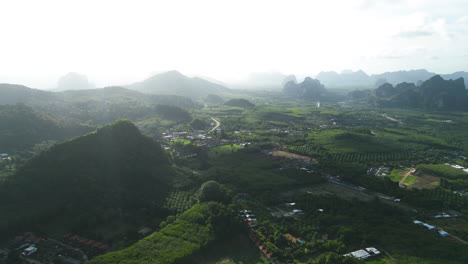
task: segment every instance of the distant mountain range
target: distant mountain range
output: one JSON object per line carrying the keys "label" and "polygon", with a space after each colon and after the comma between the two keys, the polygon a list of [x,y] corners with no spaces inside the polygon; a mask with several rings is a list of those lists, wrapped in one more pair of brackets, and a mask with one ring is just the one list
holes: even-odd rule
{"label": "distant mountain range", "polygon": [[136,90],[144,93],[157,94],[171,94],[187,96],[193,98],[199,98],[207,96],[209,94],[217,94],[231,91],[229,89],[222,85],[208,81],[198,77],[193,77],[191,78],[184,75],[177,71],[169,71],[163,73],[157,74],[143,81],[126,86],[129,89]]}
{"label": "distant mountain range", "polygon": [[139,116],[146,111],[147,113],[150,107],[159,104],[163,104],[172,105],[184,108],[197,108],[202,106],[188,97],[173,95],[150,95],[120,87],[109,87],[97,89],[81,90],[71,90],[59,92],[53,92],[29,88],[25,86],[8,84],[0,84],[0,104],[24,104],[44,112],[54,115],[62,116],[74,120],[78,120],[82,122],[86,122],[90,121],[98,126],[112,121],[119,118],[127,118],[135,121],[135,116]]}
{"label": "distant mountain range", "polygon": [[[389,83],[393,85],[405,82],[419,84],[437,75],[436,73],[430,72],[424,69],[420,69],[418,70],[387,72],[380,74],[369,75],[361,70],[355,72],[351,71],[343,71],[342,73],[330,72],[320,72],[316,78],[329,88],[341,87],[370,88],[375,88],[384,83]],[[465,79],[465,85],[468,85],[468,72],[461,71],[450,74],[440,74],[441,77],[446,80],[455,79],[462,77]]]}
{"label": "distant mountain range", "polygon": [[431,110],[468,110],[468,91],[466,90],[463,77],[455,80],[444,80],[441,76],[436,75],[418,85],[418,86],[413,83],[401,83],[395,86],[389,83],[385,83],[375,90],[375,97],[374,104],[383,107],[416,108],[421,108]]}

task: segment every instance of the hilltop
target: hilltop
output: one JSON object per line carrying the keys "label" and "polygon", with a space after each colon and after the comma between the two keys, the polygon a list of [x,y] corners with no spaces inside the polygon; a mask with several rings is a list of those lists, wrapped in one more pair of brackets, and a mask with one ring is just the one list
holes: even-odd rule
{"label": "hilltop", "polygon": [[191,78],[184,75],[177,71],[170,71],[158,74],[157,74],[143,81],[127,86],[131,89],[146,93],[155,94],[171,94],[188,96],[193,98],[197,98],[206,96],[209,94],[216,94],[229,91],[229,89],[219,84],[208,81],[198,77],[193,77]]}

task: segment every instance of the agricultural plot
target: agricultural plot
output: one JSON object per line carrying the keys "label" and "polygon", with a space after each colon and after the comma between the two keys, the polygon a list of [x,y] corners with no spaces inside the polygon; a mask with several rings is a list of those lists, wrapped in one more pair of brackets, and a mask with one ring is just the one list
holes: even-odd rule
{"label": "agricultural plot", "polygon": [[352,132],[340,129],[328,129],[315,131],[308,134],[308,141],[313,142],[313,144],[322,146],[324,148],[330,153],[337,153],[335,154],[358,152],[398,152],[406,149],[396,142],[383,136],[376,136],[376,135]]}
{"label": "agricultural plot", "polygon": [[188,192],[180,191],[175,191],[170,193],[168,198],[166,200],[166,208],[167,208],[173,213],[179,214],[185,211],[191,207],[196,201],[194,197]]}
{"label": "agricultural plot", "polygon": [[343,162],[361,162],[365,163],[372,162],[407,162],[419,159],[419,157],[414,153],[408,151],[392,152],[359,152],[337,153],[329,153],[321,147],[316,147],[308,145],[303,146],[293,146],[289,147],[290,152],[311,156],[318,156],[327,159]]}

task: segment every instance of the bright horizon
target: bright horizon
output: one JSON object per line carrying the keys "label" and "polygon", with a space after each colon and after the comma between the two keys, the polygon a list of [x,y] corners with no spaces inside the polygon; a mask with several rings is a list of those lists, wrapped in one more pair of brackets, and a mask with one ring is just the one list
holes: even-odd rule
{"label": "bright horizon", "polygon": [[468,17],[465,12],[468,8],[468,1],[458,0],[360,0],[340,1],[336,0],[320,1],[219,1],[123,1],[5,0],[0,3],[0,28],[2,35],[0,46],[0,83],[16,83],[43,89],[55,88],[58,78],[69,72],[84,74],[98,87],[127,84],[142,80],[157,72],[176,70],[190,76],[197,75],[210,77],[228,83],[241,80],[252,72],[278,72],[303,76],[314,76],[321,71],[363,70],[370,75],[389,71],[423,69],[438,73],[451,73],[457,71],[468,71]]}

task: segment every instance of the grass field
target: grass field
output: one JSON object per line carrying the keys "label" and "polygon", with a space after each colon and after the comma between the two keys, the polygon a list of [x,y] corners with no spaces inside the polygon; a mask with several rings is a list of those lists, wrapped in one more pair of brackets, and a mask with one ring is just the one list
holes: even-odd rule
{"label": "grass field", "polygon": [[[410,170],[408,169],[395,169],[393,170],[392,170],[391,174],[387,175],[391,180],[395,182],[399,182],[403,179],[405,174]],[[416,181],[417,177],[418,176],[410,175],[403,181],[403,184],[405,184],[408,186],[412,185]]]}

